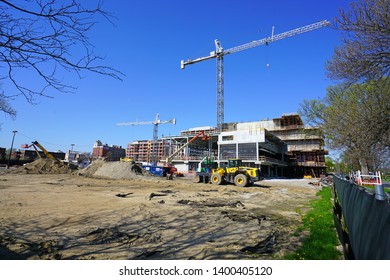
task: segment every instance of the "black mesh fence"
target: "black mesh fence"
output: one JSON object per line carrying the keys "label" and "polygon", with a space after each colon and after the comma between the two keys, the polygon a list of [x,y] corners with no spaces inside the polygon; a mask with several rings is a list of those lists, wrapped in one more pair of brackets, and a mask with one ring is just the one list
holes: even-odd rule
{"label": "black mesh fence", "polygon": [[366,260],[385,259],[390,259],[390,205],[388,196],[385,200],[379,200],[375,198],[375,193],[370,190],[334,176],[334,205],[335,223],[339,236],[344,248],[344,254],[346,259],[362,259]]}

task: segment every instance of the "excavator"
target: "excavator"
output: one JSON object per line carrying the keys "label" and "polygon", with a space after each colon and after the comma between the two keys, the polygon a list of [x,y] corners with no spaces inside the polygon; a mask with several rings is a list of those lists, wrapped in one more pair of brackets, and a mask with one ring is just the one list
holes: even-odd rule
{"label": "excavator", "polygon": [[30,144],[31,145],[25,144],[21,145],[21,148],[23,148],[27,149],[31,147],[33,147],[34,148],[36,152],[40,159],[41,158],[42,158],[41,154],[39,153],[38,148],[45,154],[47,158],[54,159],[52,160],[58,161],[58,159],[56,158],[47,151],[38,141],[35,141]]}

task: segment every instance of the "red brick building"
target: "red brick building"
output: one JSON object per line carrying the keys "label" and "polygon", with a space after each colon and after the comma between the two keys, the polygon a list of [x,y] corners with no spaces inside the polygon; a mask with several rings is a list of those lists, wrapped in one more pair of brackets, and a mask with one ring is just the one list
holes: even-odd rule
{"label": "red brick building", "polygon": [[122,146],[112,145],[110,146],[106,144],[101,144],[103,143],[99,140],[93,145],[92,159],[105,158],[112,160],[120,160],[120,158],[124,158],[126,154],[126,150],[121,147]]}

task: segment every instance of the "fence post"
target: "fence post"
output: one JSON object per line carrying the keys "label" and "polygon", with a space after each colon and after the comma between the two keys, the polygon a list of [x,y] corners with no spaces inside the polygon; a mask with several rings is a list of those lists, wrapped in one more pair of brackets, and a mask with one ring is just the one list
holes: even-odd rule
{"label": "fence post", "polygon": [[383,185],[382,184],[380,185],[375,185],[375,197],[377,200],[381,200],[381,201],[385,200],[386,195],[385,194]]}

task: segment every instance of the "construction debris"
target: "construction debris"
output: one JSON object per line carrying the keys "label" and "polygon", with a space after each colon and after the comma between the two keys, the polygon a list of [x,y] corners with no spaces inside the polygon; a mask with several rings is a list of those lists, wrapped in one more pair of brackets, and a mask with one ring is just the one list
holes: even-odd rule
{"label": "construction debris", "polygon": [[126,194],[119,193],[115,195],[115,196],[119,197],[124,198],[134,193],[131,192],[129,193],[124,193]]}
{"label": "construction debris", "polygon": [[272,253],[276,250],[277,240],[277,233],[275,232],[271,232],[266,238],[254,246],[247,246],[241,249],[241,252],[247,253],[258,254],[268,254]]}
{"label": "construction debris", "polygon": [[149,196],[149,200],[150,200],[154,197],[159,196],[167,196],[167,194],[161,194],[155,193],[151,193]]}

